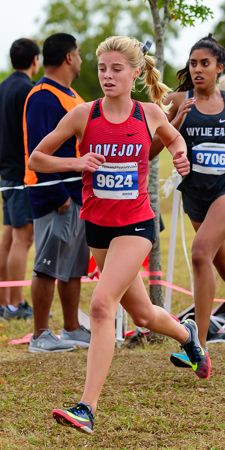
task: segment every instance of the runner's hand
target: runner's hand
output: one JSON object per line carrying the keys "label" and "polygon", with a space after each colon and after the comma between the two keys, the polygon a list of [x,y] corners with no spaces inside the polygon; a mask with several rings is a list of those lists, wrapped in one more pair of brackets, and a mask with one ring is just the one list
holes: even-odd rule
{"label": "runner's hand", "polygon": [[190,163],[187,157],[182,150],[177,150],[173,157],[173,162],[174,166],[179,174],[182,176],[183,176],[187,175],[190,171]]}
{"label": "runner's hand", "polygon": [[65,203],[58,208],[58,212],[60,213],[66,211],[69,207],[71,202],[71,198],[69,197]]}
{"label": "runner's hand", "polygon": [[95,172],[105,161],[105,157],[102,155],[94,153],[88,153],[82,157],[76,159],[76,168],[75,170],[79,172],[80,171],[84,171]]}
{"label": "runner's hand", "polygon": [[185,118],[187,113],[191,111],[191,106],[196,102],[196,98],[194,97],[187,99],[182,103],[181,104],[178,109],[176,115],[172,121],[171,122],[172,125],[177,129],[180,127]]}

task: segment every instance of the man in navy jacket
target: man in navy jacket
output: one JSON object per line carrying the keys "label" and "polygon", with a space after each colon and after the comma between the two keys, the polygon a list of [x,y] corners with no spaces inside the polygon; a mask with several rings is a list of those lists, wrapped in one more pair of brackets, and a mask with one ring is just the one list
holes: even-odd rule
{"label": "man in navy jacket", "polygon": [[[12,45],[10,51],[10,56],[14,72],[5,79],[0,85],[0,171],[3,202],[3,230],[0,245],[0,281],[12,281],[23,280],[25,275],[28,251],[33,241],[33,234],[32,215],[26,189],[15,189],[15,187],[23,186],[23,182],[25,170],[24,155],[23,132],[22,124],[24,103],[27,96],[33,85],[31,78],[39,71],[39,56],[40,52],[38,44],[32,40],[23,38],[15,41]],[[33,310],[23,299],[23,288],[18,286],[10,288],[0,288],[0,316],[7,318],[33,318]]]}

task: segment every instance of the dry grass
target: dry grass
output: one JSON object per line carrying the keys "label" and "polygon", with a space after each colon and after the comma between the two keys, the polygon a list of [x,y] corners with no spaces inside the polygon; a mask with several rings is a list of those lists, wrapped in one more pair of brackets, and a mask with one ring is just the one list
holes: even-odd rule
{"label": "dry grass", "polygon": [[225,428],[224,419],[225,395],[224,396],[225,364],[223,356],[223,344],[215,344],[210,348],[213,368],[210,380],[199,381],[191,370],[177,369],[168,363],[170,354],[176,347],[175,343],[169,340],[162,345],[147,346],[130,350],[124,348],[115,350],[115,356],[100,399],[94,436],[89,438],[78,434],[74,431],[60,426],[51,419],[51,410],[55,407],[62,407],[64,402],[75,403],[80,397],[83,388],[86,366],[86,350],[79,350],[73,353],[55,354],[29,354],[25,348],[21,346],[15,348],[2,346],[1,371],[2,376],[0,408],[1,414],[0,437],[0,448],[4,449],[26,450],[35,448],[42,449],[46,448],[63,450],[89,448],[98,450],[115,449],[203,449],[224,449]]}
{"label": "dry grass", "polygon": [[[71,450],[91,449],[95,450],[124,449],[217,450],[224,450],[225,428],[224,422],[225,400],[224,388],[225,376],[224,344],[211,344],[210,351],[212,366],[212,374],[208,380],[200,381],[190,369],[178,369],[169,363],[170,352],[178,350],[178,346],[173,340],[164,340],[163,344],[145,344],[144,348],[129,349],[125,346],[120,349],[115,349],[115,354],[108,377],[101,394],[95,428],[94,437],[87,437],[59,425],[51,417],[51,410],[56,407],[62,407],[64,402],[74,404],[80,399],[85,379],[87,351],[83,348],[71,353],[41,354],[30,354],[24,345],[8,346],[7,342],[14,338],[19,338],[31,332],[33,328],[32,321],[0,321],[0,349],[1,353],[0,368],[0,450],[30,450],[34,449]],[[166,227],[161,237],[163,279],[166,279],[168,246],[172,197],[161,200],[161,210]],[[190,282],[181,244],[179,226],[178,231],[174,272],[174,283],[190,290]],[[56,292],[52,309],[53,317],[50,321],[50,325],[55,334],[59,333],[62,326],[62,318],[59,300]],[[192,299],[185,295],[174,292],[172,298],[172,313],[176,314],[192,303]],[[82,283],[81,308],[88,313],[90,297],[95,283]],[[171,172],[172,166],[165,153],[161,160],[161,178],[167,178]],[[187,245],[189,256],[194,233],[185,217],[185,226]],[[33,249],[30,254],[26,278],[30,279],[32,271]],[[223,284],[218,278],[217,297],[223,298]],[[24,298],[30,302],[30,288],[24,288]],[[129,328],[133,325],[129,322]]]}

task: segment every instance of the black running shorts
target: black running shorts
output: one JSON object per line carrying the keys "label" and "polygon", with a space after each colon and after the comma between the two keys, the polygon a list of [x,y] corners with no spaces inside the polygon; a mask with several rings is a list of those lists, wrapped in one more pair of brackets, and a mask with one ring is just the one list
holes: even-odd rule
{"label": "black running shorts", "polygon": [[86,229],[86,237],[89,247],[103,249],[107,249],[109,246],[112,239],[116,237],[123,236],[138,236],[143,237],[149,240],[154,244],[155,238],[155,223],[154,218],[146,221],[141,222],[128,225],[121,227],[108,227],[100,226],[88,221],[85,221]]}
{"label": "black running shorts", "polygon": [[195,197],[191,197],[187,194],[184,192],[182,192],[183,207],[184,211],[189,217],[191,221],[198,223],[202,223],[204,220],[208,211],[208,210],[213,202],[218,198],[223,195],[225,195],[225,192],[222,192],[218,195],[212,200],[199,200],[201,199]]}

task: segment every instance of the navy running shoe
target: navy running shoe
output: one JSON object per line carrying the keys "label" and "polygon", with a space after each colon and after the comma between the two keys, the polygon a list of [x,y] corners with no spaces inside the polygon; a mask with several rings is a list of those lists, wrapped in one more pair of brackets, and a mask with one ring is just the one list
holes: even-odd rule
{"label": "navy running shoe", "polygon": [[79,402],[75,407],[72,407],[67,410],[56,409],[52,411],[53,418],[55,418],[58,423],[62,425],[68,426],[76,429],[84,433],[89,434],[93,432],[95,414],[93,412],[90,406],[83,402]]}
{"label": "navy running shoe", "polygon": [[210,359],[206,351],[201,345],[198,338],[198,329],[196,323],[190,319],[185,319],[182,323],[190,334],[190,342],[182,344],[181,347],[185,351],[190,362],[191,366],[195,373],[198,377],[203,379],[208,378],[210,374],[211,364]]}

